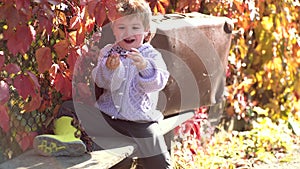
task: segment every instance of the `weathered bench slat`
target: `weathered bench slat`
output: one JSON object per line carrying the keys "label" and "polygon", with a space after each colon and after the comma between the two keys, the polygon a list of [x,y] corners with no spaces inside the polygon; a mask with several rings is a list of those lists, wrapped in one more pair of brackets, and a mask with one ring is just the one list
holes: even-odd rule
{"label": "weathered bench slat", "polygon": [[31,169],[35,168],[48,169],[100,169],[106,169],[110,168],[132,154],[134,150],[134,146],[127,146],[123,147],[111,149],[92,152],[79,157],[63,157],[65,156],[57,157],[46,157],[38,155],[34,150],[30,150],[17,157],[13,159],[0,164],[0,169]]}

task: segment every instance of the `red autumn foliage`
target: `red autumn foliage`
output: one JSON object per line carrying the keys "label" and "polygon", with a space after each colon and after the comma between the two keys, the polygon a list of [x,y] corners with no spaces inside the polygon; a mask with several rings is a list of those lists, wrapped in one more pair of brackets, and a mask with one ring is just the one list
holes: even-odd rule
{"label": "red autumn foliage", "polygon": [[12,54],[15,55],[20,52],[21,54],[25,54],[29,49],[31,45],[31,44],[35,38],[35,32],[34,28],[30,25],[17,25],[15,28],[15,30],[9,29],[4,32],[4,39],[7,40],[7,47]]}
{"label": "red autumn foliage", "polygon": [[[60,41],[54,45],[54,49],[57,54],[57,55],[60,60],[65,58],[67,56],[68,52],[68,48],[69,44],[67,40],[62,40]],[[52,61],[52,58],[51,59]]]}
{"label": "red autumn foliage", "polygon": [[16,139],[22,150],[24,151],[31,147],[33,142],[34,137],[38,135],[37,134],[36,132],[30,132],[18,131],[16,137]]}
{"label": "red autumn foliage", "polygon": [[39,73],[43,73],[48,70],[49,70],[52,64],[52,60],[51,49],[48,47],[43,47],[36,50],[36,60],[38,64],[38,71]]}
{"label": "red autumn foliage", "polygon": [[19,94],[23,99],[27,99],[30,96],[35,94],[33,83],[33,82],[30,77],[24,74],[21,74],[17,75],[14,79],[13,85],[16,89]]}
{"label": "red autumn foliage", "polygon": [[16,64],[12,63],[8,63],[3,69],[9,74],[16,74],[20,71],[21,71],[20,67]]}

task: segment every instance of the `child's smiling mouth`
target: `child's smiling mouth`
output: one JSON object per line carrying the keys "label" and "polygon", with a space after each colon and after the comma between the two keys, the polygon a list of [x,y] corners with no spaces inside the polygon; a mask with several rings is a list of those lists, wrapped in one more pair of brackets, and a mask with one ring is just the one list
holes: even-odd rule
{"label": "child's smiling mouth", "polygon": [[130,44],[134,42],[136,40],[134,39],[124,39],[123,41],[126,43]]}

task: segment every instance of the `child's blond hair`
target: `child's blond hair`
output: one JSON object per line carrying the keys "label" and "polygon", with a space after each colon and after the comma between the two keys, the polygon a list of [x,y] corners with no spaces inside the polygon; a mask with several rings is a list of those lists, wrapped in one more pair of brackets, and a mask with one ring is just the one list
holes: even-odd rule
{"label": "child's blond hair", "polygon": [[118,0],[118,3],[116,7],[117,8],[117,12],[121,15],[120,17],[133,15],[131,16],[136,16],[142,20],[143,25],[145,29],[149,29],[150,27],[151,16],[152,14],[149,4],[144,0]]}

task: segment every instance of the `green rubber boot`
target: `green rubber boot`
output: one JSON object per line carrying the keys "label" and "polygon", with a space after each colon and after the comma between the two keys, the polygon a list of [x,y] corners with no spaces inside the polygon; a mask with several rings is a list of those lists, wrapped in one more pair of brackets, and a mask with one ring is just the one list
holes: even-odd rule
{"label": "green rubber boot", "polygon": [[75,138],[75,133],[77,129],[71,125],[73,118],[67,116],[63,116],[61,117],[55,121],[54,128],[54,135],[49,134],[39,135],[35,137],[33,144],[34,149],[40,154],[44,156],[78,156],[83,155],[86,151],[86,146],[80,138]]}

